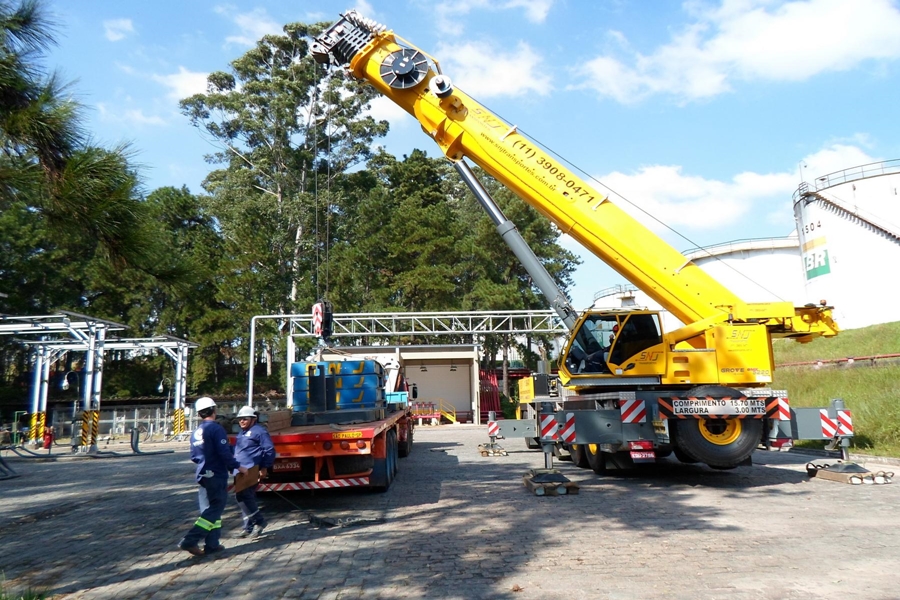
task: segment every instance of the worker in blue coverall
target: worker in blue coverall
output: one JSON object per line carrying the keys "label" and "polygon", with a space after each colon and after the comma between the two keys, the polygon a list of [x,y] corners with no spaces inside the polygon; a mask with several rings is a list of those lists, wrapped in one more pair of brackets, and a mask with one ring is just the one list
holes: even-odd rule
{"label": "worker in blue coverall", "polygon": [[[275,451],[272,441],[266,429],[257,423],[257,415],[251,406],[245,406],[240,409],[238,416],[241,432],[236,438],[235,449],[235,457],[242,467],[251,468],[255,466],[259,466],[260,480],[266,478],[269,470],[274,463]],[[257,484],[236,493],[236,499],[243,516],[243,529],[238,533],[238,537],[257,537],[261,535],[266,526],[266,521],[259,509],[256,497]]]}
{"label": "worker in blue coverall", "polygon": [[[221,516],[227,504],[227,488],[229,475],[236,470],[244,474],[248,471],[234,458],[226,431],[216,420],[216,404],[212,398],[202,397],[195,402],[195,411],[203,419],[191,437],[191,461],[197,464],[196,473],[196,481],[200,485],[199,498],[200,516],[178,545],[180,549],[184,550],[195,556],[214,553],[223,550],[224,546],[220,543],[221,527]],[[199,548],[200,540],[204,540],[204,549]]]}

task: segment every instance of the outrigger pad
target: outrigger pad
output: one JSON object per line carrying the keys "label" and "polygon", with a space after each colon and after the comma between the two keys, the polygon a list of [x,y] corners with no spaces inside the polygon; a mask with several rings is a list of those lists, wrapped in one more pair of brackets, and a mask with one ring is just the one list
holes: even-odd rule
{"label": "outrigger pad", "polygon": [[577,494],[579,489],[578,485],[567,478],[559,471],[555,469],[531,469],[529,473],[523,476],[523,481],[526,487],[537,496],[556,496]]}

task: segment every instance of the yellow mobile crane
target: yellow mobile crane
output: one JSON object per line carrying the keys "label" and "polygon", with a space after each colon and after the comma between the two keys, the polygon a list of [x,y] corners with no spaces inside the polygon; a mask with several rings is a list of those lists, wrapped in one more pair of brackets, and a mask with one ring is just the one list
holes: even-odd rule
{"label": "yellow mobile crane", "polygon": [[562,383],[574,393],[555,417],[576,463],[599,472],[655,460],[672,452],[684,462],[703,462],[716,469],[748,464],[751,452],[762,442],[772,446],[790,445],[793,439],[831,439],[847,446],[852,430],[849,413],[840,402],[826,409],[790,409],[785,391],[770,390],[774,366],[771,339],[785,337],[804,342],[839,332],[826,303],[796,307],[786,302],[746,303],[586,183],[534,142],[453,85],[436,60],[381,25],[350,10],[314,41],[311,50],[317,61],[347,69],[351,76],[365,81],[416,118],[448,159],[461,166],[469,158],[683,322],[684,326],[666,333],[658,312],[647,310],[587,310],[578,317],[568,308],[560,312],[572,332],[560,357],[559,372]]}

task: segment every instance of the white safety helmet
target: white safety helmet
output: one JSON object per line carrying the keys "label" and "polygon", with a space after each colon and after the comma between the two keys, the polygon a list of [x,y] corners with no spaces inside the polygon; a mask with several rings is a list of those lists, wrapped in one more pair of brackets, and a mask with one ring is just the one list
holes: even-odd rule
{"label": "white safety helmet", "polygon": [[216,405],[215,401],[209,397],[200,397],[195,403],[195,410],[198,412],[205,410],[205,409],[214,408]]}
{"label": "white safety helmet", "polygon": [[247,417],[251,417],[256,418],[256,414],[254,410],[251,406],[243,406],[237,414],[237,418]]}

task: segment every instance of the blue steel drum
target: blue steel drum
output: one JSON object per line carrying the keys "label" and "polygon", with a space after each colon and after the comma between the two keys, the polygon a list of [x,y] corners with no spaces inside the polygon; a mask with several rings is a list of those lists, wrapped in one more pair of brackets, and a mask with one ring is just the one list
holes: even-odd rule
{"label": "blue steel drum", "polygon": [[384,393],[382,389],[378,388],[340,389],[336,391],[337,399],[337,409],[341,410],[367,408],[374,408],[380,404],[384,398]]}
{"label": "blue steel drum", "polygon": [[335,380],[335,387],[337,390],[348,389],[366,389],[383,388],[384,384],[383,378],[378,375],[372,374],[368,375],[338,375],[334,376]]}
{"label": "blue steel drum", "polygon": [[[308,410],[309,398],[309,390],[297,390],[295,387],[292,400],[292,410],[295,412],[305,412]],[[296,384],[296,378],[295,380],[295,386]]]}
{"label": "blue steel drum", "polygon": [[330,373],[337,375],[367,375],[372,374],[384,377],[384,367],[378,362],[374,360],[347,360],[349,361],[330,362]]}
{"label": "blue steel drum", "polygon": [[291,377],[306,377],[309,375],[308,368],[310,366],[316,367],[316,370],[311,374],[316,375],[320,375],[328,372],[329,363],[325,362],[296,362],[291,365]]}
{"label": "blue steel drum", "polygon": [[326,374],[333,378],[336,395],[336,410],[349,409],[374,408],[383,404],[385,375],[383,366],[375,360],[350,360],[346,361],[312,362],[296,362],[291,365],[291,375],[293,379],[293,411],[302,412],[309,410],[310,398],[310,375],[319,376]]}

